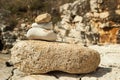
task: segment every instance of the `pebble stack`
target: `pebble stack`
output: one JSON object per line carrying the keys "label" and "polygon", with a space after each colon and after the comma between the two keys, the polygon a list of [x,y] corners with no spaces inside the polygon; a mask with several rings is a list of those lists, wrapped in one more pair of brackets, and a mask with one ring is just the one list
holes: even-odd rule
{"label": "pebble stack", "polygon": [[31,25],[32,28],[28,30],[27,35],[28,38],[31,39],[37,39],[51,41],[55,41],[57,37],[57,34],[52,30],[53,26],[51,21],[50,23],[51,19],[51,15],[47,13],[43,14],[42,14],[36,17],[35,21],[36,22]]}

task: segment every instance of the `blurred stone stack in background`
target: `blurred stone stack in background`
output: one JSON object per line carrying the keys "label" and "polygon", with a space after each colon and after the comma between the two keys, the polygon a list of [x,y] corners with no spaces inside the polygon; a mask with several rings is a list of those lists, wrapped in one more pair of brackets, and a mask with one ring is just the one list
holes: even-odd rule
{"label": "blurred stone stack in background", "polygon": [[73,3],[69,3],[65,4],[60,7],[60,11],[62,20],[57,26],[59,27],[58,31],[59,33],[58,37],[58,41],[60,41],[72,43],[81,43],[86,45],[87,44],[96,44],[101,43],[99,44],[110,43],[119,43],[120,41],[119,31],[120,23],[120,0],[78,0]]}

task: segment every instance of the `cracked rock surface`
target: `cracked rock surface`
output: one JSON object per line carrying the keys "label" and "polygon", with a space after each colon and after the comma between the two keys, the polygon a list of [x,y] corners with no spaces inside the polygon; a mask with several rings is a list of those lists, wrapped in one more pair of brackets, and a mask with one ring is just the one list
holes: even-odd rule
{"label": "cracked rock surface", "polygon": [[13,67],[7,67],[5,64],[5,63],[10,57],[10,55],[8,54],[0,54],[0,80],[8,80],[12,74]]}

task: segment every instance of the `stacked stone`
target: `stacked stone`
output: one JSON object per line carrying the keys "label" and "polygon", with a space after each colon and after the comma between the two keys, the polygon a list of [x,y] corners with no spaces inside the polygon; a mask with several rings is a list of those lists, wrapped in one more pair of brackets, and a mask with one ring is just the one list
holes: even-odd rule
{"label": "stacked stone", "polygon": [[53,26],[51,21],[50,23],[51,19],[51,15],[47,13],[43,14],[42,14],[36,17],[35,21],[36,22],[31,25],[32,27],[32,28],[28,30],[27,35],[28,38],[31,39],[37,39],[51,41],[55,41],[57,37],[56,33],[52,30]]}
{"label": "stacked stone", "polygon": [[[35,23],[31,24],[32,28],[28,30],[27,35],[28,38],[32,40],[18,41],[11,50],[11,58],[7,64],[14,65],[14,68],[16,68],[26,74],[40,74],[47,73],[53,71],[61,71],[66,72],[72,74],[76,74],[89,73],[94,71],[97,69],[100,62],[100,54],[96,51],[80,45],[72,44],[68,44],[64,43],[54,42],[57,38],[57,35],[53,30],[52,22],[50,22],[51,18],[50,14],[47,13],[40,15],[35,19]],[[65,31],[66,29],[65,36],[67,35],[69,39],[71,36],[74,37],[80,38],[80,36],[76,36],[80,34],[80,33],[77,29],[79,30],[80,27],[71,28],[73,27],[71,26],[75,24],[71,24],[68,28],[68,26],[63,28],[62,26],[61,29],[62,31],[62,27]],[[77,23],[78,21],[78,24],[82,23],[82,19],[83,20],[81,16],[76,16],[72,22]],[[14,76],[9,79],[14,80]],[[16,80],[24,80],[24,77],[23,79],[19,79]],[[72,21],[69,19],[70,21],[68,23]],[[25,79],[29,79],[31,78],[27,78]],[[12,72],[15,73],[15,71]],[[64,21],[63,24],[64,26]],[[73,17],[69,17],[71,18]],[[67,21],[65,22],[67,23]],[[76,23],[75,25],[77,25]],[[41,77],[40,79],[42,79]],[[52,42],[49,42],[50,41]]]}
{"label": "stacked stone", "polygon": [[[53,32],[52,27],[52,23],[50,22],[51,18],[50,14],[46,13],[46,14],[39,15],[35,20],[35,23],[32,24],[32,28],[28,30],[27,35],[28,38],[33,40],[20,41],[17,42],[11,50],[11,55],[10,64],[13,64],[15,68],[16,68],[26,73],[32,74],[47,73],[51,71],[56,71],[56,70],[75,74],[88,73],[92,72],[96,70],[100,62],[100,56],[98,52],[83,46],[74,44],[70,44],[55,42],[47,42],[50,41],[55,41],[57,37],[56,33]],[[81,17],[78,17],[73,20],[76,20],[80,18]],[[40,39],[38,40],[34,40],[35,39]],[[43,40],[45,41],[40,41]]]}

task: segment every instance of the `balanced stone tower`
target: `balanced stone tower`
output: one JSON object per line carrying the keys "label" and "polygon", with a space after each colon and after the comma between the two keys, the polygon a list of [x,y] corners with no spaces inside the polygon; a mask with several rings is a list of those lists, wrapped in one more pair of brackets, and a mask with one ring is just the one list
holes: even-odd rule
{"label": "balanced stone tower", "polygon": [[51,15],[47,13],[43,14],[42,14],[36,17],[35,21],[36,22],[31,25],[32,28],[28,30],[27,35],[28,38],[31,39],[38,39],[50,41],[55,41],[57,37],[56,33],[53,32],[52,28],[53,26],[51,21],[50,23],[51,19]]}
{"label": "balanced stone tower", "polygon": [[[35,23],[32,24],[32,28],[28,30],[27,35],[27,37],[32,40],[18,41],[11,50],[11,60],[9,60],[13,63],[14,67],[26,73],[34,74],[38,74],[45,73],[52,71],[61,71],[69,73],[76,74],[88,73],[92,72],[96,70],[100,62],[100,56],[98,52],[96,51],[80,45],[74,44],[63,43],[55,42],[57,37],[57,35],[52,29],[52,22],[50,22],[51,18],[50,14],[47,13],[40,15],[35,19]],[[36,39],[38,40],[35,40]]]}

